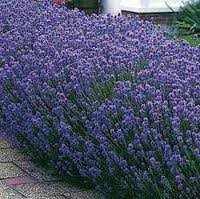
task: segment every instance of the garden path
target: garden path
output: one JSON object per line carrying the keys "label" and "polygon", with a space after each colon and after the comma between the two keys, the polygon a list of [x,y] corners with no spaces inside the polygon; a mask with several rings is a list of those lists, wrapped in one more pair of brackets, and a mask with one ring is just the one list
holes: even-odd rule
{"label": "garden path", "polygon": [[74,187],[48,175],[39,169],[37,168],[22,155],[18,152],[16,148],[11,145],[6,139],[0,137],[0,199],[93,199],[98,197],[93,192],[82,190],[76,187]]}

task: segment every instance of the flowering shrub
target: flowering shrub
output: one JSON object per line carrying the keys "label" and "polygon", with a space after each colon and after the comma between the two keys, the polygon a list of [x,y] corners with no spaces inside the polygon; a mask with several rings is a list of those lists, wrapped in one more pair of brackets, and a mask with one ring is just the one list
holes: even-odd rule
{"label": "flowering shrub", "polygon": [[192,48],[186,43],[179,43],[168,40],[167,33],[161,31],[151,23],[141,21],[136,17],[88,16],[76,10],[71,11],[61,6],[56,6],[48,2],[38,2],[26,0],[2,0],[0,4],[0,104],[0,120],[1,132],[12,138],[15,143],[28,153],[29,157],[36,161],[42,161],[64,175],[79,176],[93,183],[96,189],[102,190],[110,198],[197,198],[199,193],[200,151],[200,48]]}
{"label": "flowering shrub", "polygon": [[62,4],[64,4],[70,2],[72,0],[53,0],[53,3]]}

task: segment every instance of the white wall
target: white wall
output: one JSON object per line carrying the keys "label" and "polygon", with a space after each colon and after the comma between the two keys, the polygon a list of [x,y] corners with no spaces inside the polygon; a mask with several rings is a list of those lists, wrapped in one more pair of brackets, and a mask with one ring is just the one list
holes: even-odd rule
{"label": "white wall", "polygon": [[183,2],[189,1],[187,0],[121,0],[121,4],[120,4],[121,9],[126,10],[138,12],[144,12],[142,11],[151,12],[167,12],[171,11],[168,6],[168,5],[176,11],[183,5]]}
{"label": "white wall", "polygon": [[123,10],[141,13],[141,12],[145,13],[146,12],[171,12],[171,9],[167,6],[169,5],[174,11],[178,11],[181,5],[182,7],[184,1],[185,2],[190,1],[188,0],[102,0],[103,12],[105,14],[110,13],[115,15],[116,14],[121,13],[121,10]]}
{"label": "white wall", "polygon": [[121,0],[102,0],[103,12],[105,14],[110,13],[115,15],[116,14],[120,13],[121,11],[121,4],[120,6]]}

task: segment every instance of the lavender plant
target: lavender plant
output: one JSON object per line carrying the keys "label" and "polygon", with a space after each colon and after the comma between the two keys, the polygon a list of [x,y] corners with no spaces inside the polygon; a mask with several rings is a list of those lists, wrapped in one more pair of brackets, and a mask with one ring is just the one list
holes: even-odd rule
{"label": "lavender plant", "polygon": [[141,21],[136,17],[110,16],[96,15],[88,16],[76,10],[72,11],[46,1],[42,2],[23,0],[2,0],[0,4],[0,111],[0,131],[10,138],[20,147],[27,152],[28,156],[35,161],[42,161],[55,170],[67,176],[79,176],[91,182],[97,190],[102,190],[108,198],[197,198],[200,191],[200,84],[200,48],[193,48],[187,43],[179,43],[169,40],[166,33],[161,31],[151,23],[146,21]]}

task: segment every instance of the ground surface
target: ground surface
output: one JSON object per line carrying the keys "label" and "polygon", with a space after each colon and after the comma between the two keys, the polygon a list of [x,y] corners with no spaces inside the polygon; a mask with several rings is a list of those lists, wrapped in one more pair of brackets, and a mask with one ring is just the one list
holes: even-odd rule
{"label": "ground surface", "polygon": [[81,190],[77,188],[62,182],[46,174],[42,171],[37,168],[30,162],[18,152],[16,148],[10,145],[8,141],[0,137],[0,199],[26,199],[24,198],[33,199],[67,199],[65,198],[72,199],[91,199],[98,198],[98,196],[92,192]]}

